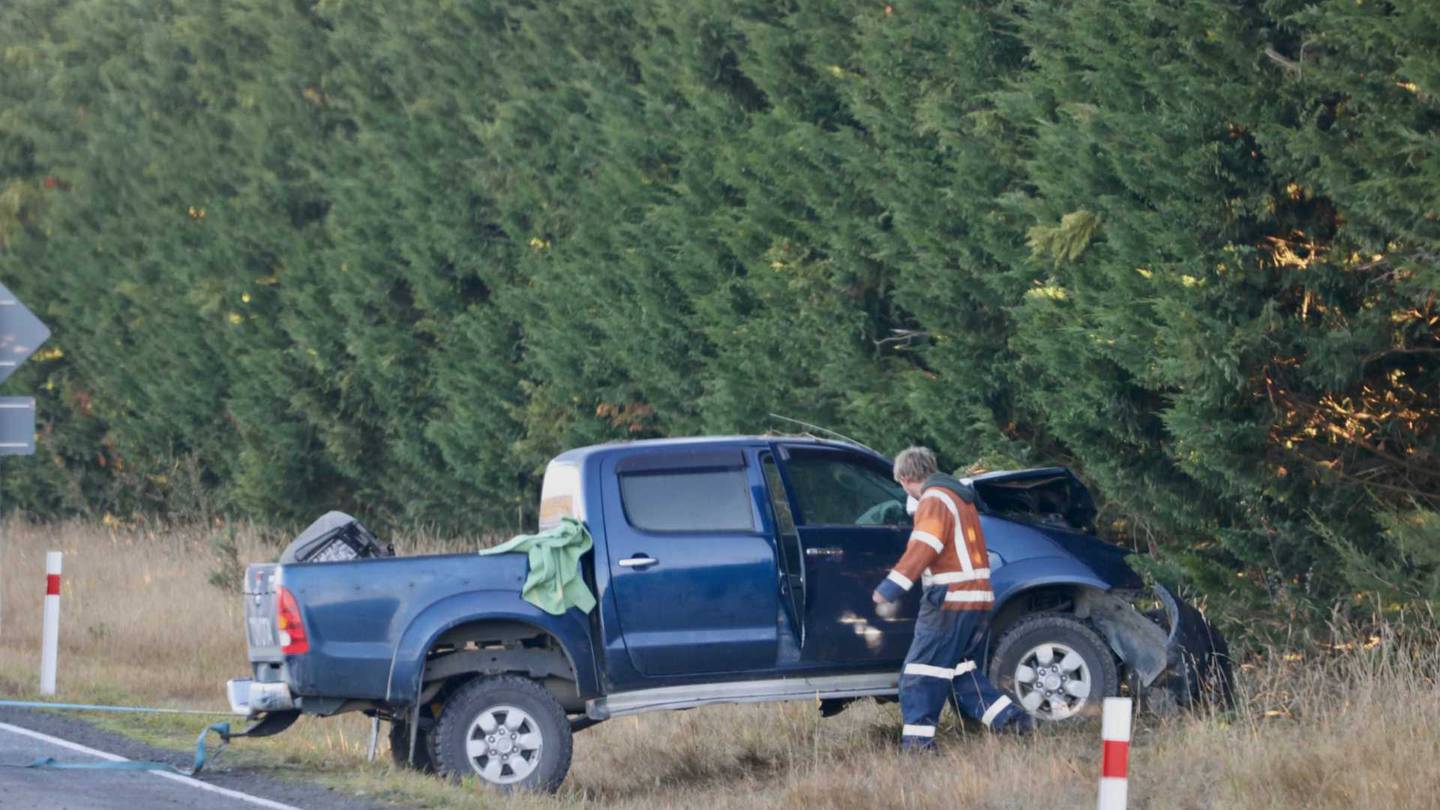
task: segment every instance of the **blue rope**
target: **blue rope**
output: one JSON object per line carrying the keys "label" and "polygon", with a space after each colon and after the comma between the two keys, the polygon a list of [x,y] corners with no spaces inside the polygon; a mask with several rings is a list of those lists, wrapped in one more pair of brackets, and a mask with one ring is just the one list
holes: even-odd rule
{"label": "blue rope", "polygon": [[89,703],[44,703],[39,700],[0,700],[0,708],[15,709],[62,709],[73,712],[117,712],[138,713],[138,715],[184,715],[229,716],[231,712],[203,712],[198,709],[149,709],[142,706],[100,706]]}
{"label": "blue rope", "polygon": [[121,713],[174,714],[184,714],[214,716],[229,716],[230,712],[181,709],[150,708],[84,704],[75,704],[29,701],[0,700],[0,707],[7,707],[29,709],[65,710]]}
{"label": "blue rope", "polygon": [[[219,722],[204,727],[197,737],[193,768],[186,770],[165,762],[132,760],[92,762],[66,762],[49,757],[41,758],[23,767],[72,770],[111,770],[164,771],[192,777],[198,774],[223,751],[233,736],[240,736],[244,733],[231,733],[229,722]],[[161,714],[188,714],[219,715],[228,713],[191,710],[34,702],[0,700],[0,707],[39,709]],[[212,731],[220,737],[220,744],[212,751],[207,751],[207,738]]]}

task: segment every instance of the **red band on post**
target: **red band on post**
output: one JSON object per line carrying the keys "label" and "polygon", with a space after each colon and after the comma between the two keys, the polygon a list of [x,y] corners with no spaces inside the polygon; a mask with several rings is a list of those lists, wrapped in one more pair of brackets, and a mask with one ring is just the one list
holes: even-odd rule
{"label": "red band on post", "polygon": [[1107,778],[1126,778],[1128,770],[1128,756],[1129,742],[1105,740],[1103,744],[1102,777]]}
{"label": "red band on post", "polygon": [[47,574],[47,581],[46,595],[54,595],[58,596],[60,593],[60,583],[61,577],[57,574]]}

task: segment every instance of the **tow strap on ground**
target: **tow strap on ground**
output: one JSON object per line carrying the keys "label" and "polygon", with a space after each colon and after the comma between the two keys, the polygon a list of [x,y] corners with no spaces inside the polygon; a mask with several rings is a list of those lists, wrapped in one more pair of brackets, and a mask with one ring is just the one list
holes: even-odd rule
{"label": "tow strap on ground", "polygon": [[[210,725],[203,729],[197,739],[193,768],[186,770],[165,762],[132,760],[105,762],[64,762],[48,757],[37,760],[26,767],[39,768],[89,770],[126,770],[167,771],[190,777],[199,774],[206,764],[221,753],[233,735],[227,721]],[[207,752],[206,742],[208,735],[213,731],[219,735],[221,742],[212,752]]]}
{"label": "tow strap on ground", "polygon": [[[233,737],[245,736],[247,732],[231,732],[230,722],[217,722],[203,728],[197,738],[193,766],[187,770],[166,762],[134,760],[91,762],[67,762],[48,757],[39,759],[25,766],[8,765],[14,767],[76,770],[111,770],[166,771],[189,777],[197,775],[223,751]],[[0,700],[0,707],[50,710],[93,711],[122,713],[224,715],[229,713],[195,710],[74,704]],[[207,738],[212,731],[219,736],[221,743],[212,750],[207,749]]]}

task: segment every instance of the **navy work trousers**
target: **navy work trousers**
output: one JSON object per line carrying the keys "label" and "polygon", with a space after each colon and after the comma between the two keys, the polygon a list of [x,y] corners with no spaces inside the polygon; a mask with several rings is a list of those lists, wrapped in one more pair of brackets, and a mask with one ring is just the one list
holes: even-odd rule
{"label": "navy work trousers", "polygon": [[996,731],[1024,716],[1024,711],[985,677],[972,656],[982,639],[988,611],[947,611],[942,609],[947,586],[927,587],[923,593],[913,641],[900,676],[899,693],[903,720],[902,743],[905,748],[932,746],[936,726],[947,701],[954,700],[958,710]]}

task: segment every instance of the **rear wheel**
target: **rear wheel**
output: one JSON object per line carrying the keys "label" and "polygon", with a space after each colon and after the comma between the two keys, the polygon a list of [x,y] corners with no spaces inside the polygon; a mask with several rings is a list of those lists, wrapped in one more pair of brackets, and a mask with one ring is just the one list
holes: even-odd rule
{"label": "rear wheel", "polygon": [[473,679],[451,695],[442,709],[435,734],[435,763],[440,772],[452,779],[475,775],[482,781],[503,791],[522,789],[554,791],[564,779],[569,767],[572,750],[571,726],[562,706],[548,691],[530,679],[511,674]]}
{"label": "rear wheel", "polygon": [[1053,613],[1029,616],[1013,624],[1000,639],[991,658],[990,675],[993,683],[1014,695],[1025,710],[1038,720],[1055,722],[1098,714],[1103,698],[1117,693],[1119,684],[1115,658],[1102,638],[1085,623],[1070,615]]}

